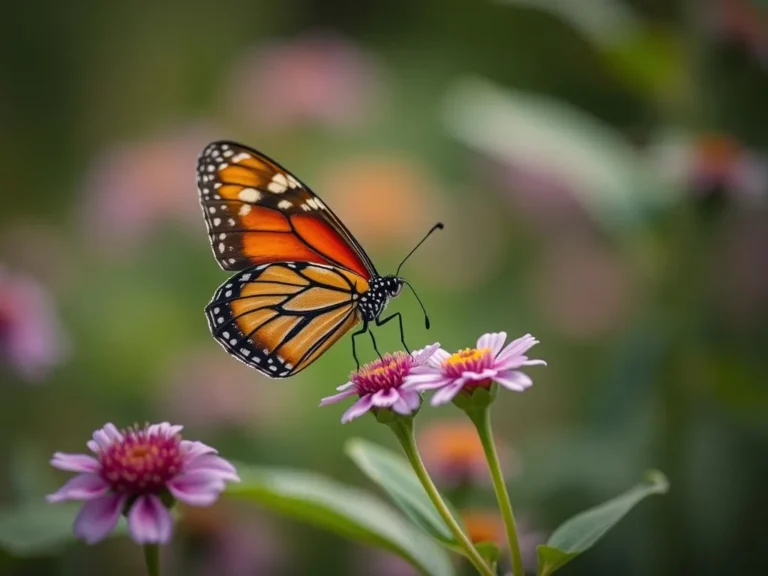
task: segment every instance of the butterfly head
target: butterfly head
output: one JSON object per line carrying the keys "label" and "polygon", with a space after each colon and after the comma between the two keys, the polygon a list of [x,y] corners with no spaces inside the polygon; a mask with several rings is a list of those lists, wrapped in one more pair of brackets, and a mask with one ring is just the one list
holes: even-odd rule
{"label": "butterfly head", "polygon": [[389,275],[382,278],[383,282],[382,286],[388,298],[394,298],[400,295],[402,291],[405,281],[401,278],[393,275]]}

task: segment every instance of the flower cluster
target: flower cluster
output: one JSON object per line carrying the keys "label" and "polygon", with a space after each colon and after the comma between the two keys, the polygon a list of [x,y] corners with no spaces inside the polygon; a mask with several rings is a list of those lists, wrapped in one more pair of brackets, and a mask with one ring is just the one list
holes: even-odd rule
{"label": "flower cluster", "polygon": [[475,348],[467,348],[452,354],[434,344],[409,355],[402,352],[388,354],[352,373],[349,382],[337,388],[341,393],[322,399],[321,407],[355,395],[359,398],[343,415],[341,422],[345,423],[371,410],[390,409],[401,415],[408,415],[416,412],[421,406],[421,391],[435,391],[430,403],[435,406],[451,402],[461,393],[472,395],[477,388],[489,389],[494,382],[511,391],[523,392],[533,384],[531,378],[519,369],[527,366],[546,365],[543,360],[529,359],[526,352],[539,342],[529,334],[515,340],[504,346],[507,336],[505,332],[483,334],[479,339]]}
{"label": "flower cluster", "polygon": [[176,500],[192,506],[206,506],[212,504],[224,489],[226,482],[240,481],[234,467],[216,454],[216,450],[202,443],[184,440],[179,436],[183,426],[176,426],[166,423],[137,427],[120,431],[111,423],[96,431],[87,446],[96,455],[55,453],[51,462],[54,467],[79,474],[46,499],[53,503],[74,500],[85,501],[75,521],[75,535],[89,543],[98,542],[107,536],[116,526],[121,514],[126,515],[131,536],[139,544],[168,543],[172,533],[172,519],[168,508]]}

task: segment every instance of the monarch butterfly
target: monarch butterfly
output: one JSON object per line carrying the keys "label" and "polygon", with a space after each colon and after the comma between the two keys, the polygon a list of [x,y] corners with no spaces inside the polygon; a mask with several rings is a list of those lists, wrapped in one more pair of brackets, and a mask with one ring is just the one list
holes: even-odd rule
{"label": "monarch butterfly", "polygon": [[219,141],[206,146],[198,159],[197,180],[200,199],[214,256],[222,269],[238,272],[217,289],[205,312],[211,333],[229,354],[271,378],[288,378],[306,368],[347,332],[362,321],[362,327],[352,335],[353,356],[359,368],[354,338],[369,331],[376,353],[378,349],[369,323],[382,325],[396,318],[399,323],[401,340],[405,348],[401,313],[397,312],[385,318],[381,315],[389,300],[399,295],[406,281],[398,276],[401,265],[431,233],[444,226],[437,223],[402,262],[394,275],[381,276],[359,243],[339,219],[310,189],[277,163],[251,148],[233,142]]}

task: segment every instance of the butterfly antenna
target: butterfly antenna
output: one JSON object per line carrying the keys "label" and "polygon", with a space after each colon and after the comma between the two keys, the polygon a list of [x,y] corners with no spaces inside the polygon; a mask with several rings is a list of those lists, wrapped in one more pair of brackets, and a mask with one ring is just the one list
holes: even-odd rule
{"label": "butterfly antenna", "polygon": [[424,306],[421,300],[412,285],[403,279],[403,283],[409,287],[413,293],[421,307],[424,314],[425,321],[425,325],[426,329],[430,329],[431,324],[428,315]]}
{"label": "butterfly antenna", "polygon": [[431,234],[438,230],[442,230],[444,227],[443,223],[439,222],[432,227],[422,239],[406,256],[400,264],[397,269],[395,276],[399,276],[399,272],[403,265],[408,259],[427,239]]}

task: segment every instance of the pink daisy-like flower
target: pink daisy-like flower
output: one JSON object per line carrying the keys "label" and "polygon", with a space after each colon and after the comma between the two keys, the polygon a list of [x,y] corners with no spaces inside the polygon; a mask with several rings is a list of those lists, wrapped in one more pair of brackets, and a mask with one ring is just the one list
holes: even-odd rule
{"label": "pink daisy-like flower", "polygon": [[440,405],[452,401],[461,390],[470,392],[479,387],[489,388],[493,381],[508,389],[521,392],[532,385],[532,379],[518,369],[524,366],[547,365],[543,360],[532,360],[523,354],[539,342],[529,334],[515,340],[505,347],[506,332],[484,334],[478,339],[476,348],[469,348],[450,354],[441,348],[430,357],[427,365],[415,368],[405,379],[404,389],[416,391],[437,390],[431,401],[432,405]]}
{"label": "pink daisy-like flower", "polygon": [[346,423],[361,416],[370,410],[383,409],[390,409],[402,415],[410,414],[419,408],[421,401],[419,392],[402,388],[406,377],[415,369],[425,364],[439,348],[439,342],[409,354],[400,351],[393,354],[386,354],[381,358],[364,366],[350,375],[350,381],[336,389],[341,393],[321,399],[321,407],[355,395],[360,397],[342,416],[342,423]]}
{"label": "pink daisy-like flower", "polygon": [[62,470],[79,473],[55,493],[47,496],[47,500],[54,503],[72,500],[86,501],[74,522],[75,535],[90,544],[100,541],[114,529],[122,513],[126,513],[130,535],[138,544],[167,543],[172,534],[172,518],[166,504],[169,497],[193,506],[206,506],[212,504],[223,490],[227,481],[239,481],[234,466],[216,454],[216,450],[202,443],[183,440],[179,434],[183,427],[164,423],[120,431],[111,423],[96,431],[87,446],[96,455],[55,453],[50,464]]}

